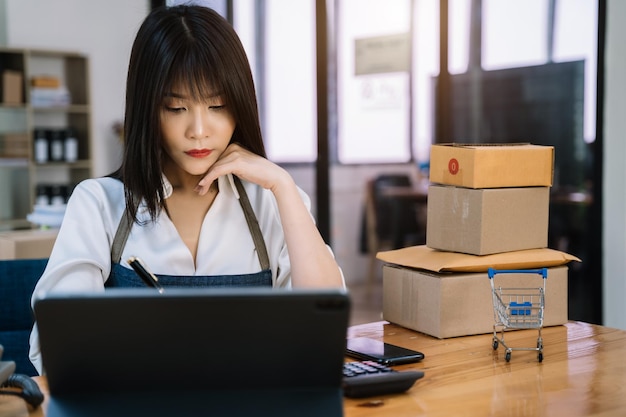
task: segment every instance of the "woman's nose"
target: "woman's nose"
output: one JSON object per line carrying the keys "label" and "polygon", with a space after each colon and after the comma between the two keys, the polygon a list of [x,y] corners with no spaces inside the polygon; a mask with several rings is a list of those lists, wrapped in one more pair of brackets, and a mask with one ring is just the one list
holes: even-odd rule
{"label": "woman's nose", "polygon": [[206,115],[203,114],[201,110],[198,109],[190,113],[190,118],[188,128],[188,137],[195,139],[203,138],[208,136],[209,132]]}

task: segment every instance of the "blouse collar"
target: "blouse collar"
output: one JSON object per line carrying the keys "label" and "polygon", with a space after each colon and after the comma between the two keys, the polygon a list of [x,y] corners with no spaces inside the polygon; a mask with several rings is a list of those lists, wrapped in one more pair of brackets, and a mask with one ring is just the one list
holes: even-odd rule
{"label": "blouse collar", "polygon": [[[226,184],[223,182],[227,181],[230,188],[237,199],[239,199],[239,194],[234,182],[232,174],[228,174],[218,178],[218,184],[222,190]],[[163,190],[164,197],[167,199],[172,195],[173,191],[173,187],[171,183],[164,174],[162,174]]]}

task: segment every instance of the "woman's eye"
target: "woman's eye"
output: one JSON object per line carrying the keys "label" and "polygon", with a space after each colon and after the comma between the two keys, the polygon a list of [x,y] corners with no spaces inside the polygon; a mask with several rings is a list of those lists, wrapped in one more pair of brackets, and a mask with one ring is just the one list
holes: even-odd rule
{"label": "woman's eye", "polygon": [[186,108],[182,107],[167,106],[165,107],[168,112],[177,113],[179,113],[185,110],[185,109]]}
{"label": "woman's eye", "polygon": [[212,110],[218,111],[222,110],[227,106],[223,105],[213,105],[208,107]]}

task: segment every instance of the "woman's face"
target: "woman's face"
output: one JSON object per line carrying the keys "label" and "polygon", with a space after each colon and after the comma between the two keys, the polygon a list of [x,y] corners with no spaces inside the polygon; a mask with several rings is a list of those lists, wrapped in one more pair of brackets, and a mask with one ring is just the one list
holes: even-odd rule
{"label": "woman's face", "polygon": [[163,148],[173,163],[174,169],[178,168],[179,172],[195,176],[203,175],[217,161],[228,145],[235,128],[235,121],[230,111],[225,105],[223,98],[218,95],[207,97],[200,101],[193,100],[185,88],[176,88],[169,92],[162,104],[160,112],[160,122],[163,138]]}

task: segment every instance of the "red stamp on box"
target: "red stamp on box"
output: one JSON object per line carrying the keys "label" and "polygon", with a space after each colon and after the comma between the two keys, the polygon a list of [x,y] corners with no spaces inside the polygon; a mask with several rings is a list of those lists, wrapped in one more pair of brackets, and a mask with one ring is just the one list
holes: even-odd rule
{"label": "red stamp on box", "polygon": [[459,165],[458,161],[454,158],[449,159],[448,168],[449,172],[453,175],[455,175],[458,173],[459,169]]}

